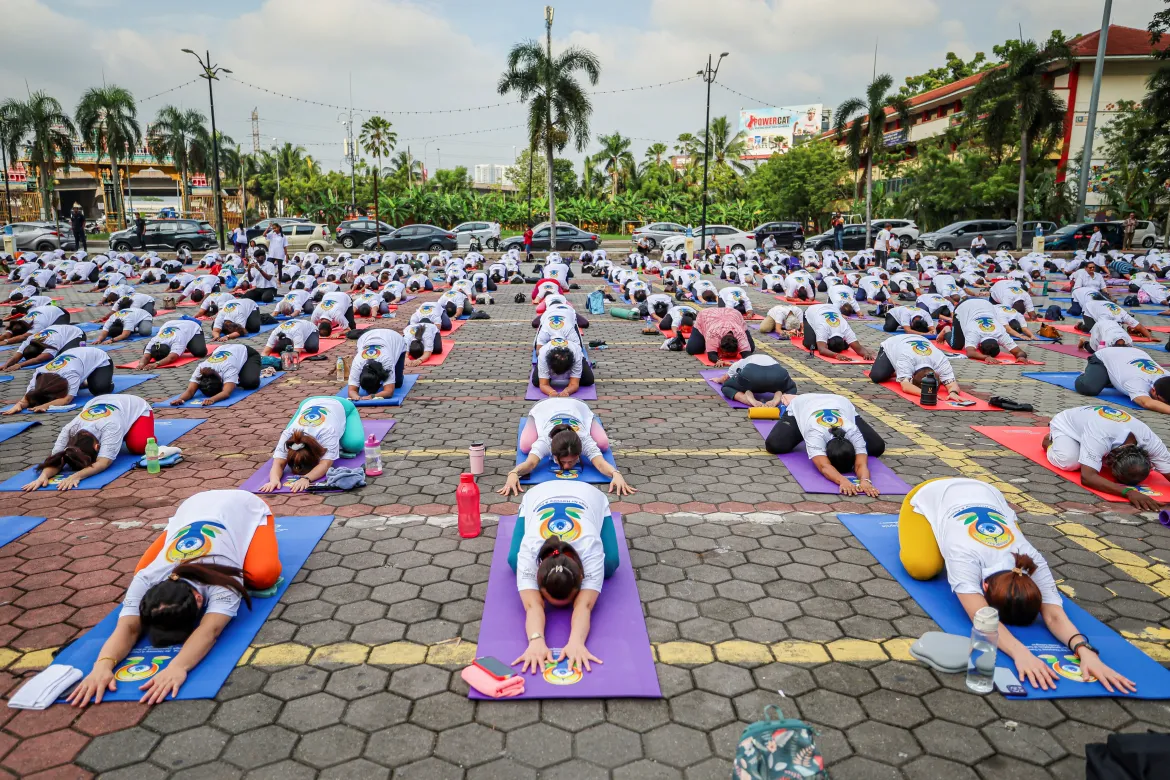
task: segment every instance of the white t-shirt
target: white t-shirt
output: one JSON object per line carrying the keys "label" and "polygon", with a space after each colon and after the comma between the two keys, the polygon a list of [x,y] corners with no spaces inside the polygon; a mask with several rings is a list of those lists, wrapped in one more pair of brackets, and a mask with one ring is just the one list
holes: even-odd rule
{"label": "white t-shirt", "polygon": [[1076,290],[1082,288],[1095,291],[1100,291],[1105,289],[1107,283],[1104,275],[1099,271],[1091,276],[1085,268],[1080,268],[1071,275],[1072,290]]}
{"label": "white t-shirt", "polygon": [[279,280],[277,276],[277,269],[274,263],[266,262],[258,265],[265,273],[269,274],[270,278],[266,279],[258,269],[249,269],[249,282],[254,288],[258,289],[277,288]]}
{"label": "white t-shirt", "polygon": [[955,316],[964,338],[965,346],[976,347],[984,340],[995,339],[1005,351],[1010,351],[1016,348],[1016,344],[996,317],[995,307],[985,299],[968,299],[956,308]]}
{"label": "white t-shirt", "polygon": [[22,352],[35,340],[39,341],[45,345],[45,352],[53,356],[66,344],[76,339],[84,339],[84,332],[75,326],[67,324],[56,325],[36,331],[32,331],[17,349]]}
{"label": "white t-shirt", "polygon": [[443,310],[434,302],[427,302],[421,303],[410,317],[409,324],[413,325],[425,321],[429,322],[437,326],[441,326],[443,319]]}
{"label": "white t-shirt", "polygon": [[304,290],[292,290],[284,295],[277,303],[277,308],[284,304],[290,304],[296,314],[303,311],[304,305],[311,297],[308,291]]}
{"label": "white t-shirt", "polygon": [[536,454],[541,460],[551,454],[550,430],[558,424],[570,424],[581,439],[582,449],[581,459],[588,463],[603,453],[591,437],[590,432],[594,415],[588,405],[579,400],[570,398],[548,398],[534,404],[527,415],[534,419],[539,435],[538,439],[531,448],[530,454]]}
{"label": "white t-shirt", "polygon": [[[546,343],[539,349],[537,359],[537,370],[539,379],[547,379],[555,385],[558,381],[566,385],[571,378],[580,378],[584,367],[582,350],[578,344],[564,339],[552,339]],[[573,357],[572,366],[567,374],[554,374],[548,364],[548,355],[556,347],[563,347],[569,350]]]}
{"label": "white t-shirt", "polygon": [[1125,309],[1109,301],[1089,300],[1083,307],[1083,314],[1097,321],[1106,320],[1112,320],[1127,327],[1134,327],[1139,323]]}
{"label": "white t-shirt", "polygon": [[947,297],[963,294],[963,291],[955,280],[953,276],[949,274],[938,274],[932,278],[932,282],[938,294]]}
{"label": "white t-shirt", "polygon": [[[397,361],[407,350],[407,343],[403,335],[393,330],[379,328],[365,331],[357,341],[355,358],[352,363],[348,379],[348,385],[358,387],[362,370],[369,361],[377,361],[390,373],[384,383],[393,385],[396,381],[395,372]],[[424,348],[432,345],[424,342]]]}
{"label": "white t-shirt", "polygon": [[518,590],[537,590],[538,553],[546,540],[555,535],[571,545],[580,557],[584,576],[580,589],[601,592],[604,580],[605,559],[600,533],[604,521],[610,514],[609,500],[605,494],[591,485],[578,482],[549,481],[530,488],[524,495],[518,514],[524,521],[524,532],[518,553],[516,577]]}
{"label": "white t-shirt", "polygon": [[136,308],[130,308],[116,312],[112,318],[105,324],[104,330],[108,331],[114,321],[121,322],[123,327],[123,333],[129,332],[135,330],[144,321],[153,321],[153,315],[144,310]]}
{"label": "white t-shirt", "polygon": [[815,298],[815,289],[811,279],[806,276],[793,273],[784,279],[784,296],[790,298],[796,298],[798,289],[805,288],[809,301]]}
{"label": "white t-shirt", "polygon": [[542,315],[536,340],[537,348],[555,339],[560,339],[582,346],[578,329],[576,312],[570,307],[565,304],[548,308]]}
{"label": "white t-shirt", "polygon": [[856,343],[858,339],[845,318],[833,304],[816,304],[805,308],[805,323],[813,328],[816,342],[826,342],[834,336],[841,336],[847,344]]}
{"label": "white t-shirt", "polygon": [[[256,529],[274,521],[266,503],[254,494],[238,490],[216,490],[198,493],[183,502],[167,524],[165,545],[154,561],[135,574],[124,598],[120,616],[138,616],[141,601],[151,587],[166,579],[176,566],[185,563],[215,563],[241,569]],[[205,612],[235,617],[242,598],[231,589],[186,581],[203,596]]]}
{"label": "white t-shirt", "polygon": [[1102,245],[1104,237],[1103,233],[1098,231],[1091,234],[1088,241],[1087,250],[1090,251],[1099,251]]}
{"label": "white t-shirt", "polygon": [[31,391],[35,385],[37,377],[43,373],[55,374],[65,379],[68,383],[70,396],[76,397],[80,390],[80,386],[93,371],[112,362],[106,352],[96,347],[76,347],[60,354],[36,370],[28,385],[27,390]]}
{"label": "white t-shirt", "polygon": [[843,397],[835,394],[798,394],[787,407],[786,415],[794,418],[802,435],[809,458],[825,455],[827,443],[832,439],[832,428],[842,427],[846,438],[853,443],[857,454],[867,454],[864,439],[856,424],[856,411],[852,403]]}
{"label": "white t-shirt", "polygon": [[57,322],[66,319],[66,314],[63,309],[51,304],[30,309],[20,318],[25,322],[30,323],[30,331],[35,331],[44,329]]}
{"label": "white t-shirt", "polygon": [[244,298],[238,298],[224,304],[219,310],[213,324],[213,330],[221,330],[225,322],[231,322],[244,327],[249,316],[258,309],[258,304],[250,299]]}
{"label": "white t-shirt", "polygon": [[266,343],[266,347],[275,347],[278,339],[283,336],[291,340],[296,350],[304,349],[306,339],[318,331],[311,322],[304,320],[286,320],[271,332]]}
{"label": "white t-shirt", "polygon": [[1089,334],[1088,339],[1095,352],[1105,347],[1116,346],[1118,341],[1123,341],[1125,346],[1133,346],[1133,340],[1128,331],[1115,321],[1110,319],[1098,319],[1094,324]]}
{"label": "white t-shirt", "polygon": [[346,421],[345,408],[337,398],[314,397],[311,404],[304,404],[294,418],[282,433],[273,454],[272,458],[287,460],[286,442],[294,432],[301,431],[314,437],[325,450],[324,459],[337,460],[340,456],[340,442],[345,430]]}
{"label": "white t-shirt", "polygon": [[1096,351],[1095,356],[1107,369],[1110,382],[1114,388],[1128,396],[1132,401],[1142,396],[1148,396],[1153,385],[1160,378],[1167,375],[1166,371],[1153,360],[1149,353],[1142,349],[1133,347],[1107,347]]}
{"label": "white t-shirt", "polygon": [[909,329],[915,318],[922,318],[928,326],[934,326],[934,321],[928,312],[916,307],[898,306],[888,309],[887,314],[892,317],[903,327]]}
{"label": "white t-shirt", "polygon": [[916,371],[928,367],[932,369],[942,383],[955,382],[955,376],[949,359],[943,352],[935,348],[931,341],[921,335],[907,334],[899,334],[891,337],[882,342],[881,347],[894,367],[897,380],[910,380]]}
{"label": "white t-shirt", "polygon": [[267,256],[272,259],[279,259],[283,261],[286,257],[287,237],[282,234],[277,234],[274,232],[269,232],[266,236],[268,244]]}
{"label": "white t-shirt", "polygon": [[888,243],[892,233],[886,228],[884,228],[878,232],[875,238],[874,247],[875,251],[888,251]]}
{"label": "white t-shirt", "polygon": [[770,356],[761,354],[752,354],[733,363],[727,370],[729,378],[737,377],[744,369],[747,365],[773,366],[778,365],[778,362]]}
{"label": "white t-shirt", "polygon": [[315,325],[323,321],[329,321],[333,326],[347,329],[349,325],[345,315],[352,305],[352,300],[348,294],[341,292],[328,292],[317,304],[310,316],[310,321]]}
{"label": "white t-shirt", "polygon": [[1017,301],[1023,301],[1027,312],[1035,311],[1032,298],[1024,288],[1014,279],[1004,279],[993,284],[990,290],[990,297],[1002,305],[1010,307]]}
{"label": "white t-shirt", "polygon": [[148,341],[143,353],[148,353],[155,344],[166,344],[174,354],[181,355],[192,338],[196,335],[202,333],[202,326],[198,322],[182,319],[175,319],[162,326],[158,334]]}
{"label": "white t-shirt", "polygon": [[1130,434],[1134,435],[1137,443],[1150,457],[1151,464],[1156,471],[1163,473],[1170,471],[1170,453],[1161,440],[1147,425],[1124,409],[1104,404],[1077,407],[1066,410],[1056,415],[1050,422],[1050,431],[1054,438],[1060,435],[1067,436],[1077,441],[1080,446],[1079,462],[1099,472],[1105,455],[1115,447],[1124,443]]}
{"label": "white t-shirt", "polygon": [[1013,553],[1029,555],[1038,567],[1032,578],[1041,592],[1044,604],[1060,605],[1062,601],[1045,558],[1022,536],[1016,515],[1000,492],[986,483],[974,479],[948,478],[934,481],[921,487],[911,499],[911,506],[928,520],[946,564],[948,580],[954,593],[983,595],[982,582],[990,575],[1014,568]]}
{"label": "white t-shirt", "polygon": [[1165,304],[1170,297],[1170,293],[1164,285],[1151,281],[1147,281],[1139,284],[1139,292],[1144,293],[1148,296],[1151,302],[1158,304]]}
{"label": "white t-shirt", "polygon": [[753,311],[751,300],[742,289],[736,286],[728,286],[718,291],[718,298],[724,303],[725,307],[732,308],[741,303],[742,303],[747,311]]}
{"label": "white t-shirt", "polygon": [[212,368],[218,373],[224,384],[238,384],[239,374],[247,359],[247,346],[240,344],[224,344],[219,346],[201,362],[196,367],[189,381],[198,383],[200,371],[204,368]]}
{"label": "white t-shirt", "polygon": [[140,397],[127,394],[111,394],[94,397],[86,403],[80,413],[60,431],[51,454],[56,454],[64,451],[73,435],[82,430],[92,433],[99,442],[99,457],[114,460],[120,452],[125,437],[134,423],[141,417],[151,413],[151,405]]}

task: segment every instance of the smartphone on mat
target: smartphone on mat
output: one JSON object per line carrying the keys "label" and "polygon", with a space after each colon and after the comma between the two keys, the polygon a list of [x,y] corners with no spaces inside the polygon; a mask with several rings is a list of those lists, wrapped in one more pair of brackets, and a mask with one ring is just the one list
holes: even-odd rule
{"label": "smartphone on mat", "polygon": [[961,400],[959,401],[953,401],[949,402],[951,406],[961,407],[965,407],[974,406],[976,402],[972,400]]}
{"label": "smartphone on mat", "polygon": [[485,656],[475,660],[473,664],[480,668],[493,678],[499,680],[503,680],[515,674],[514,670],[495,657],[489,656]]}
{"label": "smartphone on mat", "polygon": [[1027,696],[1027,691],[1015,675],[1010,669],[1003,667],[996,667],[994,674],[993,681],[996,688],[1003,694],[1007,696],[1020,697]]}

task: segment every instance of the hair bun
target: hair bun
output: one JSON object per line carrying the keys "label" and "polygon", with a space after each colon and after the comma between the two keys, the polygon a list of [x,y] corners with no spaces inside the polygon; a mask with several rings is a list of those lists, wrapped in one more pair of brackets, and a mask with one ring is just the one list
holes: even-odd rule
{"label": "hair bun", "polygon": [[1030,576],[1038,569],[1037,565],[1029,555],[1021,553],[1014,553],[1015,564],[1014,571],[1018,574]]}
{"label": "hair bun", "polygon": [[830,429],[830,436],[834,439],[841,439],[845,438],[845,433],[843,427],[837,426]]}

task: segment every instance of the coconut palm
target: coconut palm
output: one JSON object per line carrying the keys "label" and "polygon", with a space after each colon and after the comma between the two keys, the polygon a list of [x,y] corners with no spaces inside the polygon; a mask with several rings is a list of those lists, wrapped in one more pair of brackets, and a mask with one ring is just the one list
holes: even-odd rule
{"label": "coconut palm", "polygon": [[148,144],[151,152],[157,161],[165,164],[167,156],[179,170],[181,178],[181,207],[184,214],[189,213],[189,172],[206,172],[211,158],[212,140],[206,124],[206,117],[195,109],[182,109],[168,105],[160,109],[149,131]]}
{"label": "coconut palm", "polygon": [[[9,104],[0,105],[0,168],[6,172],[8,169],[10,160],[16,160],[18,147],[22,134],[18,124],[19,119],[14,113]],[[7,174],[4,178],[5,192],[5,217],[6,223],[12,223],[12,215],[11,194]]]}
{"label": "coconut palm", "polygon": [[605,171],[611,178],[610,197],[611,201],[617,196],[620,176],[636,165],[633,155],[630,151],[631,139],[622,136],[618,131],[610,135],[600,135],[598,139],[603,148],[597,153],[596,158],[604,163],[603,167]]}
{"label": "coconut palm", "polygon": [[9,100],[4,103],[3,110],[11,119],[13,133],[17,138],[28,138],[28,154],[30,163],[37,173],[38,185],[41,191],[43,217],[47,220],[53,217],[49,194],[54,180],[54,173],[59,164],[68,167],[74,161],[75,151],[72,140],[75,129],[74,121],[63,111],[60,102],[41,91],[30,94],[27,101]]}
{"label": "coconut palm", "polygon": [[600,73],[600,63],[596,55],[584,48],[570,46],[554,58],[538,42],[530,40],[514,45],[508,55],[508,70],[502,75],[498,84],[498,94],[517,93],[521,101],[528,102],[528,132],[531,149],[539,142],[543,144],[546,160],[550,234],[555,242],[556,228],[554,151],[563,151],[572,141],[579,152],[584,151],[588,142],[592,103],[578,80],[578,73],[583,74],[591,86],[596,86]]}
{"label": "coconut palm", "polygon": [[83,95],[75,112],[77,127],[82,138],[93,147],[99,166],[104,155],[110,155],[115,203],[111,204],[113,211],[119,218],[122,228],[126,228],[126,218],[123,200],[119,162],[122,158],[132,159],[135,149],[142,143],[142,133],[137,117],[136,103],[132,94],[124,88],[114,85],[90,88]]}
{"label": "coconut palm", "polygon": [[[365,152],[375,157],[376,163],[373,169],[375,223],[379,222],[378,173],[381,166],[381,160],[392,152],[397,142],[397,134],[391,129],[392,125],[389,121],[379,116],[372,116],[362,124],[359,143]],[[381,251],[381,234],[379,230],[376,234],[376,247]]]}
{"label": "coconut palm", "polygon": [[1062,35],[1056,32],[1042,46],[1031,40],[1014,43],[1008,48],[1003,66],[987,72],[973,91],[966,114],[966,123],[982,122],[985,141],[990,148],[1001,148],[1006,138],[1006,129],[1014,119],[1020,133],[1019,152],[1019,176],[1016,229],[1016,247],[1022,247],[1029,149],[1032,139],[1042,136],[1054,139],[1060,136],[1065,118],[1065,104],[1056,94],[1047,78],[1055,64],[1071,65],[1072,53]]}
{"label": "coconut palm", "polygon": [[880,74],[867,88],[865,98],[851,98],[840,104],[835,115],[835,131],[838,137],[844,137],[855,171],[863,155],[866,160],[866,247],[870,246],[872,229],[872,175],[874,154],[884,146],[884,138],[887,115],[895,115],[906,127],[910,124],[909,104],[907,98],[891,93],[893,78],[888,74]]}
{"label": "coconut palm", "polygon": [[422,162],[412,157],[408,151],[400,151],[391,158],[388,168],[383,170],[389,170],[391,175],[403,178],[408,188],[412,186],[416,177],[421,180],[423,167]]}
{"label": "coconut palm", "polygon": [[698,138],[700,154],[709,137],[710,143],[710,160],[716,169],[723,168],[737,174],[745,174],[751,169],[739,159],[744,152],[745,146],[742,133],[733,133],[727,117],[721,116],[711,120],[709,131],[700,133]]}
{"label": "coconut palm", "polygon": [[583,159],[583,166],[581,186],[582,194],[587,198],[594,196],[601,188],[604,175],[598,170],[597,166],[599,161],[598,156],[587,156]]}

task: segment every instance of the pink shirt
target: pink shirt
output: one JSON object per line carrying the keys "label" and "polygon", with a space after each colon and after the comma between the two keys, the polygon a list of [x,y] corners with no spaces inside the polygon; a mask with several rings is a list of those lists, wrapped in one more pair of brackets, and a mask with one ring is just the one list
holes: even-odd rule
{"label": "pink shirt", "polygon": [[695,326],[703,336],[708,351],[718,351],[718,346],[723,336],[730,332],[735,335],[740,353],[746,353],[750,351],[750,345],[747,338],[746,329],[743,317],[736,309],[724,307],[713,307],[700,310],[695,322]]}

